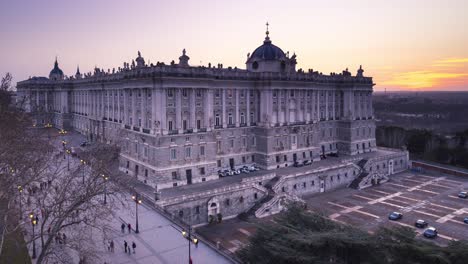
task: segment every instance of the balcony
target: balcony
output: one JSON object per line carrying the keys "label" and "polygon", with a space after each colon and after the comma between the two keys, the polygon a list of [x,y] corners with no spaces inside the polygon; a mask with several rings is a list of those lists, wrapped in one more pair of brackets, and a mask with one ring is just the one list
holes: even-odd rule
{"label": "balcony", "polygon": [[186,131],[185,129],[183,133],[185,134],[189,134],[193,133],[193,129],[186,129]]}
{"label": "balcony", "polygon": [[140,128],[138,127],[133,127],[133,130],[139,132],[140,132]]}
{"label": "balcony", "polygon": [[168,133],[168,135],[177,135],[178,134],[178,130],[169,130]]}
{"label": "balcony", "polygon": [[130,129],[129,130],[132,128],[128,125],[124,125],[125,130],[126,129]]}
{"label": "balcony", "polygon": [[216,125],[215,124],[214,129],[220,129],[223,127],[220,125]]}
{"label": "balcony", "polygon": [[242,123],[241,122],[240,127],[246,127],[248,125],[246,123]]}
{"label": "balcony", "polygon": [[150,134],[150,129],[144,128],[142,130],[143,133]]}
{"label": "balcony", "polygon": [[200,128],[199,130],[198,128],[198,132],[207,132],[207,128]]}

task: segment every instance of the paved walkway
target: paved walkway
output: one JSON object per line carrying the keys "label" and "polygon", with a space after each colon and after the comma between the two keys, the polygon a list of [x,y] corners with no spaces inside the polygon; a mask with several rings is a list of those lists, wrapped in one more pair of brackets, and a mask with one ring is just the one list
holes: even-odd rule
{"label": "paved walkway", "polygon": [[[188,240],[183,237],[180,231],[169,221],[157,213],[143,205],[139,207],[139,234],[135,234],[133,230],[129,234],[126,227],[125,233],[121,233],[120,226],[123,221],[131,223],[133,229],[135,228],[135,205],[129,197],[128,203],[121,205],[117,203],[115,207],[118,218],[113,219],[112,225],[116,228],[110,232],[109,239],[113,239],[115,244],[115,253],[106,252],[102,259],[108,263],[146,263],[150,264],[166,263],[171,264],[184,263],[188,263]],[[191,244],[191,252],[193,263],[218,264],[231,263],[209,247],[200,242],[197,247]],[[126,254],[124,251],[124,239],[130,244],[134,241],[137,245],[136,254]],[[103,251],[108,251],[103,244]]]}

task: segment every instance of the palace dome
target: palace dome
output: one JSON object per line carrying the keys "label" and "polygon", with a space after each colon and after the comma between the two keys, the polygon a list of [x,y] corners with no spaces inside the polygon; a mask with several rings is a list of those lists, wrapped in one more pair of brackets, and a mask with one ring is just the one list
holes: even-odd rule
{"label": "palace dome", "polygon": [[58,67],[58,63],[56,58],[54,65],[54,68],[50,71],[49,78],[50,79],[56,80],[59,79],[63,79],[63,71]]}
{"label": "palace dome", "polygon": [[277,60],[286,58],[285,54],[282,50],[282,49],[272,44],[272,43],[268,36],[267,36],[264,41],[263,45],[262,45],[255,49],[251,56],[249,57],[249,61],[258,60]]}

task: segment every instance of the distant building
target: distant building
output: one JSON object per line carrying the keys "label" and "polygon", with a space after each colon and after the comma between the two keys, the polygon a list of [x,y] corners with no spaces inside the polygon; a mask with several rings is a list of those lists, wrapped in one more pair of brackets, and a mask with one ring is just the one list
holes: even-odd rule
{"label": "distant building", "polygon": [[[226,68],[222,65],[190,66],[189,59],[184,49],[178,63],[147,65],[139,51],[137,58],[117,70],[107,71],[96,68],[93,73],[81,74],[78,69],[74,77],[66,78],[56,62],[48,78],[36,77],[18,83],[18,93],[30,100],[26,109],[34,114],[36,124],[53,123],[56,127],[76,130],[91,139],[118,145],[122,147],[120,170],[141,180],[158,190],[171,188],[161,206],[178,208],[178,186],[204,182],[219,179],[218,171],[254,164],[264,170],[248,177],[236,175],[238,182],[231,180],[210,189],[212,191],[223,186],[225,190],[222,197],[213,197],[212,192],[205,197],[202,191],[196,192],[203,204],[197,205],[198,198],[192,197],[193,208],[184,214],[178,210],[175,214],[194,223],[207,222],[207,216],[195,218],[190,216],[201,209],[211,215],[221,212],[231,216],[252,207],[268,190],[258,185],[273,180],[277,185],[268,187],[278,192],[302,194],[317,192],[352,182],[360,176],[357,186],[368,184],[407,167],[407,151],[379,150],[376,145],[372,101],[373,82],[371,77],[365,77],[361,66],[354,77],[348,70],[327,75],[311,70],[296,70],[296,55],[289,56],[271,42],[268,30],[263,44],[247,55],[246,69]],[[239,198],[240,189],[250,198],[234,208],[227,199]],[[320,160],[331,154],[341,156],[334,162]],[[300,168],[289,168],[307,160],[314,165]],[[322,164],[326,166],[314,172],[310,169]],[[363,176],[361,171],[367,171],[369,176]],[[221,204],[230,209],[224,212]]]}

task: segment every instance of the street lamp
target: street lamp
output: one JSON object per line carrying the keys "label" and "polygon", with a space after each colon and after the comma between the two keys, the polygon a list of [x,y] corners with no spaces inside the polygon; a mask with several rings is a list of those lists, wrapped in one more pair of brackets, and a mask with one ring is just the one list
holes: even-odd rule
{"label": "street lamp", "polygon": [[19,193],[19,197],[20,213],[20,219],[22,219],[23,218],[22,213],[22,197],[23,187],[20,185],[17,186]]}
{"label": "street lamp", "polygon": [[[82,171],[82,175],[83,185],[85,182],[85,178],[84,167]],[[86,165],[86,161],[82,159],[80,161],[81,165]]]}
{"label": "street lamp", "polygon": [[103,177],[103,178],[105,182],[104,183],[104,204],[108,203],[106,202],[107,190],[107,182],[109,179],[109,177],[103,174],[100,175]]}
{"label": "street lamp", "polygon": [[139,194],[137,192],[137,194],[132,196],[132,198],[135,202],[136,206],[136,228],[135,233],[139,233],[139,229],[138,216],[138,204],[141,204],[142,202],[143,201],[139,198]]}
{"label": "street lamp", "polygon": [[67,155],[68,153],[67,160],[67,169],[69,172],[70,168],[70,163],[69,159],[70,159],[71,152],[68,148],[66,151]]}
{"label": "street lamp", "polygon": [[30,213],[29,216],[31,220],[33,231],[32,235],[33,243],[33,252],[32,259],[34,259],[36,258],[36,254],[35,237],[35,227],[38,223],[39,220],[37,215],[35,218],[33,213]]}
{"label": "street lamp", "polygon": [[189,230],[188,233],[184,230],[182,232],[183,237],[187,239],[188,239],[189,257],[189,264],[192,264],[191,253],[191,243],[192,241],[197,248],[198,244],[198,239],[194,236],[192,236],[191,229],[192,229],[190,225],[188,229]]}

